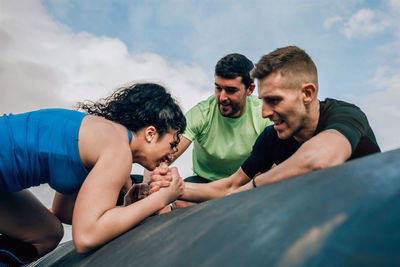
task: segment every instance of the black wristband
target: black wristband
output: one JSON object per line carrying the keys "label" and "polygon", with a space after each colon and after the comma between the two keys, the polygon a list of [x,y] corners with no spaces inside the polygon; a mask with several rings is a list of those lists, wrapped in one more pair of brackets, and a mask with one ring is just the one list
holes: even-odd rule
{"label": "black wristband", "polygon": [[256,188],[257,187],[255,181],[255,176],[252,180],[253,187]]}

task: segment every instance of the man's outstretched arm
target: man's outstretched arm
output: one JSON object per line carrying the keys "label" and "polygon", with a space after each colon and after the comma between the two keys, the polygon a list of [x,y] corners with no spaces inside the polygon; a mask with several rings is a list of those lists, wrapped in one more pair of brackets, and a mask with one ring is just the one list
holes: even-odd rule
{"label": "man's outstretched arm", "polygon": [[225,178],[205,184],[192,183],[186,182],[183,196],[180,198],[189,201],[195,201],[199,202],[217,198],[224,196],[235,190],[241,186],[247,183],[250,179],[243,171],[240,167],[234,174],[229,177]]}
{"label": "man's outstretched arm", "polygon": [[[351,144],[345,136],[336,130],[330,129],[322,132],[313,137],[301,145],[300,147],[293,155],[283,162],[270,170],[256,177],[254,181],[257,187],[286,179],[313,171],[337,165],[343,163],[351,156],[352,150]],[[247,190],[254,188],[252,181],[233,192],[234,193]]]}

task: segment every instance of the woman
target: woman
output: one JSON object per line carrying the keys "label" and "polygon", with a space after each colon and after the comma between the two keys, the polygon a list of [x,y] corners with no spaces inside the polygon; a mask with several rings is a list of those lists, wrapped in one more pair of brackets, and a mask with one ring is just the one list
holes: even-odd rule
{"label": "woman", "polygon": [[[0,231],[0,261],[15,265],[24,263],[37,259],[55,248],[63,237],[63,228],[61,223],[72,223],[73,242],[78,253],[84,253],[101,245],[120,235],[180,196],[183,192],[183,182],[178,179],[173,179],[170,186],[126,207],[115,207],[120,189],[128,182],[132,163],[138,163],[147,169],[152,170],[174,153],[180,136],[187,124],[180,108],[162,86],[149,83],[142,83],[119,89],[109,97],[98,102],[79,103],[77,107],[88,113],[58,109],[42,110],[16,115],[3,115],[0,119]],[[47,182],[56,192],[51,211],[45,208],[29,191],[23,189]]]}

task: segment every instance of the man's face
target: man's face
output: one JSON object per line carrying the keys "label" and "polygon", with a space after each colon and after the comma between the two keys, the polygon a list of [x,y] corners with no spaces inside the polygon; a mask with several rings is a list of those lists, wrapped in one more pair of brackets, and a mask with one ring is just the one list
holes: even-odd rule
{"label": "man's face", "polygon": [[275,72],[258,81],[258,86],[259,98],[263,100],[262,113],[263,118],[269,118],[274,124],[274,128],[277,132],[279,139],[287,139],[291,137],[296,137],[304,128],[306,117],[306,109],[303,100],[303,94],[301,88],[296,89],[294,88],[285,88],[285,78],[283,78],[279,72]]}
{"label": "man's face", "polygon": [[234,118],[239,117],[244,113],[246,106],[246,97],[251,94],[250,89],[246,89],[244,84],[242,82],[242,77],[237,77],[233,79],[225,79],[215,75],[215,94],[216,100],[218,104],[219,110],[222,116]]}

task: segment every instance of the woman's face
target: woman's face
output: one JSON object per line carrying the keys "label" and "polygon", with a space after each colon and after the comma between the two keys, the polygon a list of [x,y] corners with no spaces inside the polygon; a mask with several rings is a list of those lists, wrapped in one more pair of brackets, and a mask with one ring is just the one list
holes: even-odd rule
{"label": "woman's face", "polygon": [[147,142],[145,159],[146,159],[143,165],[145,167],[149,170],[152,170],[159,166],[161,162],[167,161],[171,160],[172,155],[177,151],[176,148],[178,141],[177,130],[173,130],[168,132],[161,136],[157,133],[152,136],[146,136],[146,140]]}

